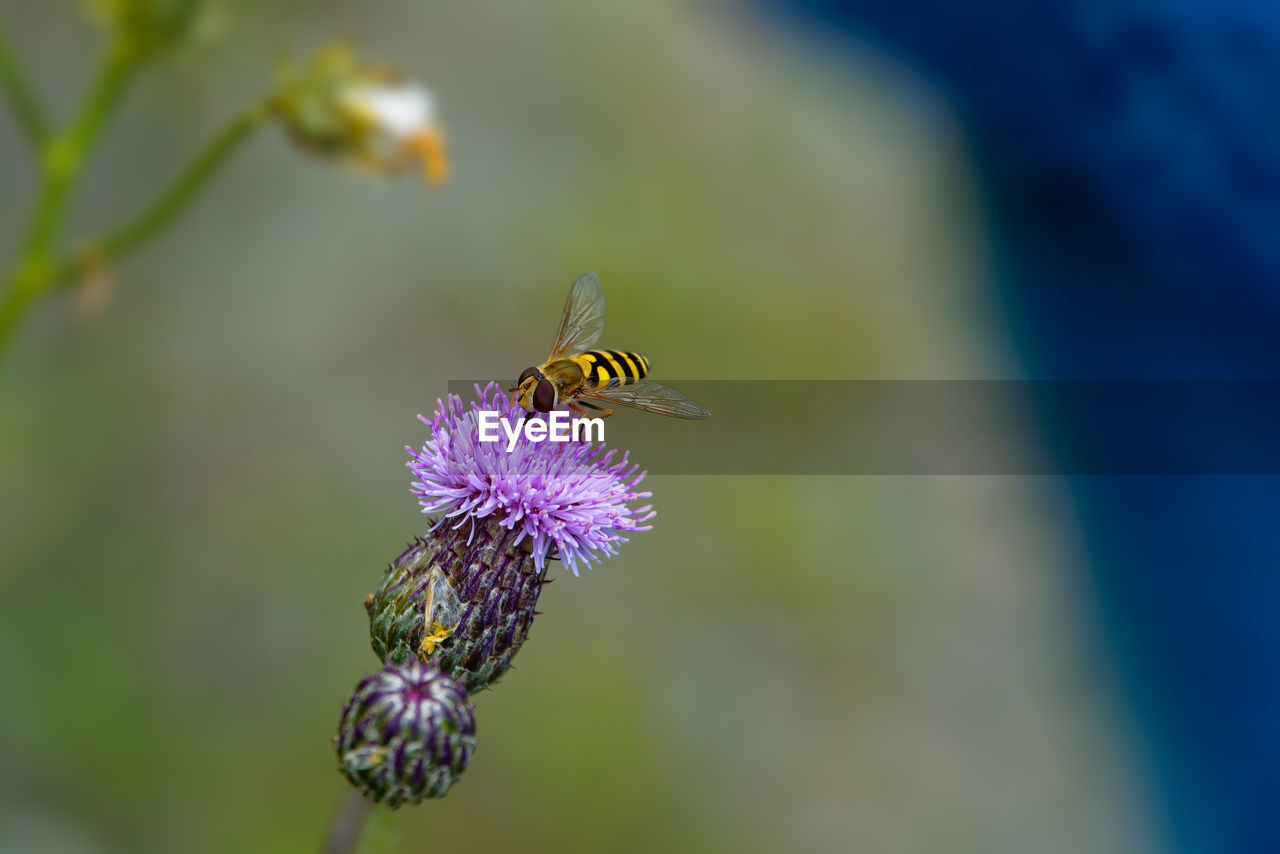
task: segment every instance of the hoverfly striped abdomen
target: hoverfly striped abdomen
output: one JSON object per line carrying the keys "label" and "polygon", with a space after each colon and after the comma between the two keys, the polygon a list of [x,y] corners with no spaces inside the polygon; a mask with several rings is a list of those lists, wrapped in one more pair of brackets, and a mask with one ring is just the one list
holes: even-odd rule
{"label": "hoverfly striped abdomen", "polygon": [[711,413],[676,390],[646,379],[650,366],[648,360],[637,353],[593,348],[603,331],[605,316],[605,299],[598,278],[589,272],[575,280],[566,301],[559,329],[546,361],[541,366],[526,368],[512,390],[514,402],[528,413],[545,412],[564,406],[582,415],[586,407],[606,417],[614,411],[596,402],[618,404],[673,417],[693,420],[709,418]]}
{"label": "hoverfly striped abdomen", "polygon": [[648,360],[637,353],[609,350],[588,350],[573,359],[582,369],[586,381],[591,387],[599,389],[612,388],[637,382],[647,375],[649,368]]}

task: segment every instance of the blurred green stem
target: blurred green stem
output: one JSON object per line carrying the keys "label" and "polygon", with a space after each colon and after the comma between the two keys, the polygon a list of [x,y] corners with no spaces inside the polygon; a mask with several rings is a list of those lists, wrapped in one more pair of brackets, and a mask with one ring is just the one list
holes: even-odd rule
{"label": "blurred green stem", "polygon": [[390,854],[399,847],[399,824],[391,813],[382,809],[375,810],[371,802],[355,789],[348,789],[335,816],[322,849],[322,854]]}
{"label": "blurred green stem", "polygon": [[41,185],[15,267],[8,279],[0,311],[0,357],[4,353],[13,334],[28,311],[48,286],[58,241],[75,185],[87,160],[132,76],[139,55],[126,42],[117,42],[108,52],[76,117],[65,132],[51,137],[40,148]]}
{"label": "blurred green stem", "polygon": [[347,789],[331,824],[328,835],[323,844],[322,854],[351,854],[355,851],[371,807],[370,802],[354,789]]}
{"label": "blurred green stem", "polygon": [[21,63],[11,47],[2,22],[0,22],[0,85],[9,99],[20,126],[33,150],[40,153],[49,132],[48,122],[41,104],[29,82]]}
{"label": "blurred green stem", "polygon": [[262,104],[242,113],[224,127],[177,179],[141,214],[118,229],[90,243],[77,255],[50,273],[50,284],[61,288],[73,286],[96,267],[119,258],[144,245],[175,221],[228,159],[270,115],[268,105]]}
{"label": "blurred green stem", "polygon": [[77,121],[65,135],[51,139],[42,149],[43,181],[28,234],[0,305],[0,359],[29,310],[45,293],[74,285],[93,270],[144,245],[178,217],[239,146],[267,119],[271,112],[268,103],[257,104],[234,119],[216,135],[190,165],[148,208],[121,228],[88,243],[86,249],[60,262],[55,261],[56,244],[76,179],[105,122],[136,65],[137,53],[122,45],[112,51]]}

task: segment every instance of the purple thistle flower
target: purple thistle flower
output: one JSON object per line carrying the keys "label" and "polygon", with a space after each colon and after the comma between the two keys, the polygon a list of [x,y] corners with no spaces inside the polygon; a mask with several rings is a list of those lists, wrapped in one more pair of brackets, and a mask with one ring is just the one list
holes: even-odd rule
{"label": "purple thistle flower", "polygon": [[433,432],[420,452],[407,448],[411,457],[407,464],[418,479],[410,485],[425,513],[443,513],[438,526],[454,519],[454,527],[493,517],[501,526],[517,532],[517,543],[529,538],[536,567],[541,572],[551,548],[576,577],[580,560],[585,566],[617,553],[616,545],[627,540],[620,534],[651,529],[645,523],[656,515],[649,504],[632,510],[627,503],[652,496],[635,489],[645,475],[629,463],[625,453],[615,462],[616,451],[586,442],[530,442],[521,435],[510,453],[504,436],[497,442],[480,442],[478,424],[480,410],[496,411],[514,425],[526,417],[523,409],[511,403],[496,382],[482,388],[475,386],[479,401],[466,406],[456,394],[439,403],[433,417],[418,416]]}

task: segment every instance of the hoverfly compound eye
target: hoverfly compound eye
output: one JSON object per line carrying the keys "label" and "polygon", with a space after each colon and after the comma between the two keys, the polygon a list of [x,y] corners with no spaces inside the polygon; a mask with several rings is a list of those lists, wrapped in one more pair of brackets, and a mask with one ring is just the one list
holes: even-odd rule
{"label": "hoverfly compound eye", "polygon": [[517,382],[517,386],[521,385],[531,377],[537,374],[537,368],[531,367],[522,372]]}
{"label": "hoverfly compound eye", "polygon": [[545,379],[540,379],[535,389],[533,396],[533,404],[536,411],[545,413],[550,411],[553,407],[555,403],[555,393],[554,388],[551,382]]}

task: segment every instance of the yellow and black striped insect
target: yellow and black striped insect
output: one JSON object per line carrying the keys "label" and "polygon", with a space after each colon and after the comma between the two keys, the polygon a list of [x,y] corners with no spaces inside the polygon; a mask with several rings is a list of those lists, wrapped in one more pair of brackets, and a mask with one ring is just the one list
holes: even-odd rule
{"label": "yellow and black striped insect", "polygon": [[515,401],[530,414],[566,407],[583,416],[588,408],[603,418],[614,411],[595,404],[592,399],[685,419],[703,419],[711,417],[707,410],[679,392],[645,379],[649,369],[649,360],[637,353],[592,348],[604,329],[605,301],[601,285],[594,273],[588,273],[578,278],[571,287],[556,340],[545,364],[525,369],[512,390]]}

